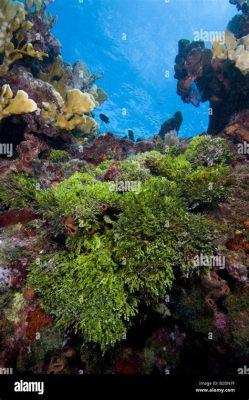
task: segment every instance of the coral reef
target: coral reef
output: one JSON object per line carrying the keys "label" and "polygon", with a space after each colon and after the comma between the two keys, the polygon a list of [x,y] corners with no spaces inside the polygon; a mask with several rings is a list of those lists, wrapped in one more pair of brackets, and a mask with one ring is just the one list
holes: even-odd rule
{"label": "coral reef", "polygon": [[[129,130],[129,138],[120,138],[109,132],[99,134],[93,112],[108,96],[95,83],[102,76],[93,74],[82,61],[70,65],[64,62],[60,53],[60,45],[50,32],[56,19],[45,12],[50,1],[28,0],[24,3],[0,0],[0,51],[1,55],[0,78],[0,141],[14,144],[11,159],[0,157],[0,366],[12,366],[19,372],[54,374],[102,373],[115,374],[167,374],[189,370],[189,357],[194,372],[199,373],[200,352],[205,349],[218,372],[223,372],[222,365],[228,363],[234,367],[248,356],[249,213],[248,152],[238,150],[249,143],[248,14],[248,2],[232,0],[242,14],[230,23],[225,46],[215,42],[212,49],[205,48],[204,43],[181,40],[175,67],[178,91],[184,101],[198,106],[200,100],[209,102],[214,114],[210,117],[209,132],[189,140],[181,140],[177,135],[182,122],[182,113],[178,112],[162,125],[157,135],[135,142],[133,130]],[[223,362],[220,367],[214,362],[215,357]]]}
{"label": "coral reef", "polygon": [[[14,153],[18,153],[17,146],[31,134],[49,143],[53,140],[65,146],[75,141],[75,135],[85,137],[96,134],[98,126],[93,118],[92,111],[106,100],[107,96],[103,90],[97,87],[96,81],[101,75],[93,75],[84,63],[78,61],[72,66],[65,63],[60,54],[60,45],[50,32],[56,19],[46,13],[46,7],[51,1],[26,1],[25,3],[3,0],[0,4],[1,17],[0,48],[1,57],[0,74],[1,100],[0,113],[0,132],[2,142],[11,142],[14,146]],[[20,170],[25,171],[31,167],[23,165]],[[20,116],[16,121],[16,115]],[[22,158],[19,163],[23,162]]]}
{"label": "coral reef", "polygon": [[248,52],[249,50],[248,45],[249,35],[243,37],[239,40],[236,40],[232,33],[226,30],[225,37],[225,43],[223,46],[219,41],[213,42],[213,55],[219,59],[227,60],[226,59],[230,60],[234,62],[236,67],[245,75],[249,73],[248,62]]}
{"label": "coral reef", "polygon": [[[21,2],[17,2],[5,0],[1,0],[0,7],[1,11],[0,18],[1,25],[0,38],[0,53],[3,57],[3,61],[0,67],[0,75],[3,75],[7,73],[11,65],[17,61],[25,57],[31,57],[40,60],[47,56],[45,53],[37,50],[33,47],[32,41],[29,41],[29,32],[32,28],[33,24],[26,16],[26,12],[25,5],[27,9],[32,8],[33,4],[28,1],[24,6]],[[37,12],[42,9],[42,3],[37,8]]]}
{"label": "coral reef", "polygon": [[202,102],[210,101],[209,124],[208,133],[213,134],[221,133],[234,115],[248,108],[248,94],[249,80],[248,59],[249,55],[248,50],[248,15],[243,7],[244,14],[236,16],[237,19],[230,22],[224,36],[224,43],[217,39],[212,42],[212,49],[206,48],[204,41],[191,41],[184,39],[180,40],[178,54],[175,60],[175,77],[178,81],[177,88],[177,92],[181,97],[183,101],[188,103],[192,102],[190,92],[191,84],[194,80]]}

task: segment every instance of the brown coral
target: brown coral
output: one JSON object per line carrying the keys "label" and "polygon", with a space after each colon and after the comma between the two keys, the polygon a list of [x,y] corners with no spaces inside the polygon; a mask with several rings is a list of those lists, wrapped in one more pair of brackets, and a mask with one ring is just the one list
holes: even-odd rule
{"label": "brown coral", "polygon": [[202,282],[203,286],[209,290],[209,291],[205,298],[205,301],[208,306],[211,310],[216,311],[217,309],[216,301],[221,298],[225,297],[230,293],[230,289],[226,281],[221,279],[218,274],[214,271],[212,271],[207,275],[203,275],[202,278]]}

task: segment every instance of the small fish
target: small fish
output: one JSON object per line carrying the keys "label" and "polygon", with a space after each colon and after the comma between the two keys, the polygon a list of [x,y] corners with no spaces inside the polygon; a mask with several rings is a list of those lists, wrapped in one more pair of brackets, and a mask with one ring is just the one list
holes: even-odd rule
{"label": "small fish", "polygon": [[218,97],[214,95],[215,96],[211,96],[210,100],[213,101],[218,101],[222,100]]}
{"label": "small fish", "polygon": [[104,114],[99,114],[100,119],[105,123],[108,124],[110,122],[108,117]]}
{"label": "small fish", "polygon": [[195,107],[199,107],[201,102],[201,94],[194,80],[192,80],[189,87],[189,95],[190,101]]}

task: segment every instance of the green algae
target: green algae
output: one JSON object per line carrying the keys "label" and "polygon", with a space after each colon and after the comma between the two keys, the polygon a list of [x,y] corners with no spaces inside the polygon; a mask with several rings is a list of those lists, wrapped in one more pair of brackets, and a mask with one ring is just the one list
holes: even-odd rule
{"label": "green algae", "polygon": [[[123,180],[136,180],[139,184],[139,191],[129,190],[114,191],[111,187],[112,182],[103,181],[103,177],[113,162],[105,162],[90,174],[77,172],[54,188],[36,193],[36,200],[47,223],[47,230],[52,236],[61,235],[61,251],[43,256],[33,263],[29,273],[28,284],[36,290],[46,311],[55,317],[57,326],[63,329],[75,328],[89,341],[98,342],[103,352],[120,340],[139,315],[140,305],[145,303],[149,306],[159,303],[173,286],[177,275],[185,279],[199,275],[204,272],[202,268],[193,268],[193,257],[197,254],[213,254],[216,248],[214,243],[220,228],[209,219],[196,211],[197,205],[203,207],[213,207],[228,195],[229,190],[224,183],[229,174],[230,169],[226,165],[202,166],[196,167],[183,155],[174,156],[153,151],[115,163]],[[68,215],[75,223],[75,233],[70,235],[65,227],[65,219]],[[210,181],[214,185],[210,190]]]}

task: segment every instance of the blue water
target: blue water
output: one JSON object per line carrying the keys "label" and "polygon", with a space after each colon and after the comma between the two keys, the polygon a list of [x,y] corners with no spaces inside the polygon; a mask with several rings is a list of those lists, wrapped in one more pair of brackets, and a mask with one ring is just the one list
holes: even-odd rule
{"label": "blue water", "polygon": [[[194,32],[203,29],[209,31],[224,31],[228,22],[236,12],[235,7],[229,4],[229,0],[57,0],[49,7],[49,11],[57,15],[59,19],[54,29],[54,33],[61,43],[63,56],[66,61],[72,63],[78,59],[84,60],[94,73],[104,73],[103,77],[97,82],[108,94],[109,98],[96,112],[96,119],[99,123],[101,133],[108,130],[122,136],[127,134],[128,129],[134,130],[136,137],[145,138],[158,132],[161,124],[179,110],[183,112],[184,122],[180,131],[180,137],[189,137],[207,130],[208,122],[208,104],[203,104],[198,108],[183,103],[176,93],[176,81],[174,77],[174,60],[178,50],[178,40],[182,38],[194,40]],[[101,113],[107,115],[110,120],[110,124],[106,124],[97,117]]]}

